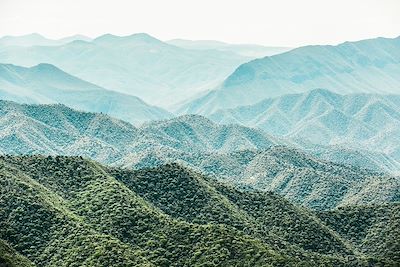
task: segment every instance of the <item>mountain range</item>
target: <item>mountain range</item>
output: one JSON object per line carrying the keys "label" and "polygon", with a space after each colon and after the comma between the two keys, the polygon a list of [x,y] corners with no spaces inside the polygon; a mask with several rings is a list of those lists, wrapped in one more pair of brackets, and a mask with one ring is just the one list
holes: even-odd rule
{"label": "mountain range", "polygon": [[106,34],[89,41],[83,40],[76,40],[65,44],[46,46],[24,46],[0,45],[0,62],[14,64],[29,67],[42,63],[52,64],[79,78],[111,90],[139,97],[149,103],[164,106],[172,106],[188,97],[192,97],[203,91],[214,87],[225,79],[237,66],[255,57],[243,56],[234,52],[217,50],[195,50],[183,48],[163,42],[145,33],[126,36],[119,36]]}
{"label": "mountain range", "polygon": [[[247,148],[261,149],[276,143],[275,138],[268,136],[264,132],[236,125],[228,126],[218,125],[201,116],[183,116],[179,118],[162,121],[158,121],[145,124],[140,127],[135,127],[131,124],[108,116],[104,114],[77,111],[63,105],[23,105],[8,101],[0,101],[0,112],[2,143],[1,152],[8,154],[28,154],[35,153],[66,154],[88,156],[103,162],[111,163],[130,151],[137,153],[149,148],[153,150],[160,149],[167,149],[173,152],[180,151],[184,152],[201,151],[207,152],[212,151],[222,152]],[[90,153],[99,152],[107,148],[108,152],[103,154],[108,158],[101,160]],[[115,156],[112,151],[118,152]]]}
{"label": "mountain range", "polygon": [[322,89],[317,89],[309,92],[298,94],[291,94],[275,98],[269,98],[252,105],[217,111],[209,116],[214,122],[226,124],[236,123],[250,127],[255,127],[261,129],[271,135],[286,138],[303,143],[309,142],[320,145],[327,145],[343,147],[349,149],[374,151],[385,155],[393,160],[395,167],[400,161],[400,95],[354,94],[341,95]]}
{"label": "mountain range", "polygon": [[400,266],[400,38],[378,38],[340,44],[290,48],[226,43],[209,40],[196,41],[177,39],[164,42],[144,33],[125,36],[106,34],[93,39],[80,35],[54,40],[36,34],[0,37],[0,266],[306,266]]}
{"label": "mountain range", "polygon": [[58,103],[62,103],[80,110],[96,112],[102,112],[130,122],[136,124],[144,123],[144,121],[162,119],[172,117],[172,114],[158,107],[152,106],[147,104],[137,97],[108,90],[75,77],[59,69],[53,65],[44,63],[28,68],[7,64],[0,64],[0,95],[1,99],[10,100],[25,103],[39,103],[43,104]]}
{"label": "mountain range", "polygon": [[306,92],[318,88],[323,88],[340,94],[361,93],[398,94],[400,85],[400,37],[392,38],[378,38],[345,43],[335,46],[327,45],[307,46],[294,49],[284,53],[254,60],[239,66],[221,85],[197,98],[183,103],[179,110],[180,113],[187,113],[210,114],[220,109],[233,108],[238,106],[254,104],[265,98],[277,97],[287,94]]}
{"label": "mountain range", "polygon": [[11,102],[2,101],[0,107],[0,150],[1,154],[28,155],[37,154],[83,156],[113,166],[135,169],[154,167],[173,162],[178,162],[183,165],[221,180],[252,188],[279,193],[293,202],[319,210],[323,210],[354,204],[380,204],[399,201],[400,177],[386,174],[379,170],[369,169],[370,165],[352,166],[339,161],[336,163],[323,160],[302,151],[288,147],[289,142],[271,137],[262,131],[237,125],[218,125],[201,116],[184,116],[163,121],[153,122],[138,127],[102,114],[79,112],[62,105],[21,105]]}
{"label": "mountain range", "polygon": [[[373,264],[388,265],[395,264],[399,258],[398,251],[392,249],[398,246],[397,231],[391,232],[398,224],[398,204],[389,204],[385,209],[380,206],[376,209],[340,210],[336,213],[317,213],[293,205],[275,194],[257,191],[251,192],[235,188],[174,164],[169,164],[155,168],[132,171],[106,167],[80,157],[2,156],[0,162],[2,179],[0,208],[0,237],[18,252],[38,266],[67,266],[72,265],[109,266],[191,266],[203,263],[208,267],[210,262],[218,266],[252,265],[257,266],[295,266],[302,265],[337,266],[367,266]],[[380,233],[376,227],[384,221],[387,234],[384,239],[379,239]],[[360,211],[370,215],[368,221],[361,221]],[[344,227],[335,231],[336,225],[330,225],[333,219]],[[355,220],[360,220],[359,229],[351,228]],[[390,211],[396,215],[388,221]]]}
{"label": "mountain range", "polygon": [[47,38],[37,33],[30,34],[19,36],[4,36],[0,38],[0,46],[22,46],[26,47],[33,46],[53,46],[65,44],[74,41],[78,40],[85,41],[91,41],[91,38],[83,35],[79,35],[79,34],[62,38],[57,40]]}

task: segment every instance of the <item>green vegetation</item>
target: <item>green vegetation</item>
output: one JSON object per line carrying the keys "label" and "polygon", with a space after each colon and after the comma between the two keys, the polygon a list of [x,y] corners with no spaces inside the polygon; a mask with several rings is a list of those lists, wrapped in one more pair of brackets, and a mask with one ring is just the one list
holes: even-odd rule
{"label": "green vegetation", "polygon": [[[353,254],[343,241],[325,227],[310,213],[303,209],[296,207],[273,193],[265,193],[254,191],[242,192],[234,188],[183,168],[176,164],[169,164],[158,168],[133,171],[122,171],[118,169],[111,170],[112,175],[122,182],[130,189],[166,213],[176,218],[199,224],[222,224],[227,225],[254,236],[272,245],[279,245],[284,248],[287,243],[299,246],[306,250],[329,254]],[[310,239],[303,239],[306,235]]]}
{"label": "green vegetation", "polygon": [[[326,225],[311,211],[293,205],[274,193],[248,192],[245,188],[239,189],[221,183],[175,164],[169,164],[155,168],[132,171],[105,167],[81,157],[1,156],[0,161],[0,237],[12,246],[15,250],[38,266],[364,266],[369,262],[384,263],[384,259],[375,253],[368,254],[370,250],[361,250],[343,234]],[[381,244],[383,250],[394,249],[389,241]],[[399,223],[395,217],[391,223],[394,228]]]}
{"label": "green vegetation", "polygon": [[25,257],[21,255],[17,252],[11,247],[3,240],[0,239],[0,266],[5,267],[30,267],[34,266],[32,262],[31,262]]}
{"label": "green vegetation", "polygon": [[356,248],[364,254],[373,256],[377,259],[400,263],[400,203],[391,203],[393,204],[364,206],[345,207],[332,211],[322,212],[318,215],[324,222],[341,236],[347,240]]}

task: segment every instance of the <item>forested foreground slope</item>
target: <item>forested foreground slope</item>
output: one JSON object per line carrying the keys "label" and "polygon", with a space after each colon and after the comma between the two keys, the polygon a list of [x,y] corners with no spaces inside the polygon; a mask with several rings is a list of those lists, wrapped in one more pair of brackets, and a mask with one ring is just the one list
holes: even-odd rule
{"label": "forested foreground slope", "polygon": [[[169,164],[155,168],[132,171],[106,167],[80,157],[2,156],[0,160],[0,237],[12,246],[15,250],[38,266],[365,266],[369,264],[391,266],[398,264],[398,232],[389,230],[397,228],[399,217],[394,217],[387,221],[379,221],[379,216],[374,217],[375,222],[363,226],[363,231],[376,231],[381,227],[381,235],[388,241],[380,242],[378,246],[361,246],[347,233],[324,221],[331,216],[336,216],[335,212],[319,214],[292,204],[276,194],[236,188],[221,183],[175,164]],[[350,212],[342,212],[341,218],[350,222],[358,217]],[[364,235],[363,243],[375,242],[376,235]],[[398,211],[398,204],[389,204],[380,208]],[[354,235],[363,235],[364,232],[355,232]]]}

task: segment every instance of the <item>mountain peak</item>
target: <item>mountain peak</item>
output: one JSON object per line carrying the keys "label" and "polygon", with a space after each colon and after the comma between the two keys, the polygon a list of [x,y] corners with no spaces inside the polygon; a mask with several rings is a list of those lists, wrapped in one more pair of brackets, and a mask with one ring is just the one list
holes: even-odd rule
{"label": "mountain peak", "polygon": [[123,42],[152,43],[161,43],[163,42],[154,37],[146,33],[136,33],[131,35],[123,36],[119,36],[111,34],[105,34],[98,37],[93,40],[94,42],[101,43],[110,43],[114,44],[119,42]]}
{"label": "mountain peak", "polygon": [[105,34],[104,34],[97,37],[93,40],[94,42],[105,41],[106,41],[110,40],[115,39],[120,37],[109,33]]}
{"label": "mountain peak", "polygon": [[149,41],[161,41],[156,38],[146,33],[137,33],[127,36],[126,37],[130,39],[140,40]]}
{"label": "mountain peak", "polygon": [[76,35],[68,36],[60,39],[58,40],[64,43],[66,43],[76,41],[81,41],[90,42],[92,40],[91,38],[81,34],[74,34]]}
{"label": "mountain peak", "polygon": [[60,72],[64,73],[64,71],[63,71],[54,65],[47,63],[41,63],[39,64],[34,66],[29,69],[32,70],[42,72]]}

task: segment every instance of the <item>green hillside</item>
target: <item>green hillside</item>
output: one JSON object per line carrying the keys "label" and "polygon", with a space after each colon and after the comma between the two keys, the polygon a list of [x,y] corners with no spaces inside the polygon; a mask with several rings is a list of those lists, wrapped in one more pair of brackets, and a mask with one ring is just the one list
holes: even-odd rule
{"label": "green hillside", "polygon": [[[368,261],[377,261],[378,254],[368,254],[368,250],[361,252],[342,233],[324,225],[315,213],[293,205],[274,193],[248,192],[245,188],[239,189],[218,182],[175,164],[168,164],[157,168],[131,171],[105,167],[80,157],[2,156],[0,160],[0,239],[4,239],[19,253],[39,266],[345,266],[366,265]],[[387,250],[392,248],[389,243],[385,243]],[[392,225],[398,224],[395,218]]]}

